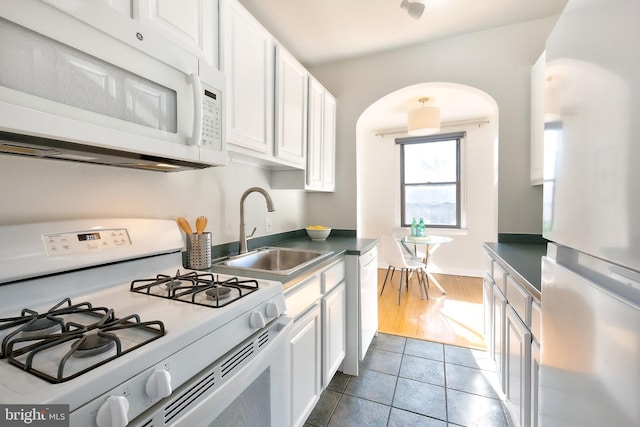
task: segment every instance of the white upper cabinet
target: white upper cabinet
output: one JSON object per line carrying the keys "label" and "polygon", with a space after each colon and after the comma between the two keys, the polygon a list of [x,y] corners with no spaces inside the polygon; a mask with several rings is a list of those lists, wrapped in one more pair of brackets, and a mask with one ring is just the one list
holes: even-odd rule
{"label": "white upper cabinet", "polygon": [[222,66],[227,78],[228,97],[227,101],[227,137],[229,144],[229,150],[253,156],[269,157],[273,154],[274,96],[274,39],[236,0],[222,0],[222,30],[223,62]]}
{"label": "white upper cabinet", "polygon": [[335,131],[336,103],[335,98],[316,80],[310,77],[309,90],[309,153],[307,164],[306,190],[319,191],[334,191],[335,187]]}
{"label": "white upper cabinet", "polygon": [[[218,0],[134,0],[133,14],[135,18],[151,27],[155,28],[173,42],[202,58],[212,66],[219,68],[218,59]],[[113,7],[122,7],[123,0],[108,0]]]}
{"label": "white upper cabinet", "polygon": [[289,162],[304,169],[307,149],[307,89],[308,71],[287,51],[282,46],[276,45],[276,110],[275,133],[276,137],[275,152],[275,157],[285,162]]}
{"label": "white upper cabinet", "polygon": [[[150,37],[160,36],[178,46],[185,51],[203,60],[213,67],[219,69],[219,22],[218,9],[219,0],[103,0],[95,2],[86,2],[78,0],[43,0],[47,3],[110,35],[129,43],[146,40]],[[131,22],[142,24],[135,33],[130,31]]]}
{"label": "white upper cabinet", "polygon": [[319,82],[313,78],[309,78],[309,108],[308,131],[308,154],[306,174],[306,188],[321,188],[323,181],[323,115],[325,90]]}
{"label": "white upper cabinet", "polygon": [[271,183],[273,188],[282,189],[303,189],[309,191],[323,191],[328,192],[335,191],[335,155],[336,113],[336,100],[317,80],[309,75],[308,96],[308,135],[306,169],[302,171],[273,171]]}
{"label": "white upper cabinet", "polygon": [[323,119],[323,163],[322,167],[323,175],[322,188],[317,189],[324,191],[335,191],[335,168],[336,134],[336,99],[325,89]]}
{"label": "white upper cabinet", "polygon": [[531,69],[531,119],[530,164],[530,177],[531,185],[541,185],[543,181],[544,140],[545,86],[545,53],[543,52]]}
{"label": "white upper cabinet", "polygon": [[[334,191],[335,100],[318,82],[315,87],[309,82],[313,80],[306,69],[281,45],[270,34],[237,0],[221,0],[222,58],[222,68],[226,75],[229,95],[227,106],[228,110],[227,133],[229,156],[232,161],[247,163],[272,169],[272,185],[277,188],[312,189],[322,191]],[[306,169],[312,167],[313,185],[307,183]],[[318,94],[310,94],[317,89]]]}
{"label": "white upper cabinet", "polygon": [[134,19],[133,2],[134,0],[104,0],[105,3],[111,8],[117,11],[124,16],[129,17],[127,18]]}

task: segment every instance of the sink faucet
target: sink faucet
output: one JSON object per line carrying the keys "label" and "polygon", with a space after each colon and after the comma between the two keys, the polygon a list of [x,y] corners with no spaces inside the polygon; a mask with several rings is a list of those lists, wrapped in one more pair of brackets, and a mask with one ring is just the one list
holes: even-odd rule
{"label": "sink faucet", "polygon": [[240,248],[239,253],[242,254],[247,252],[247,240],[253,236],[257,228],[254,228],[252,232],[249,236],[246,236],[245,230],[244,215],[244,202],[247,196],[253,192],[258,192],[262,194],[265,198],[267,203],[267,209],[269,213],[275,211],[272,200],[270,196],[267,191],[262,188],[258,187],[251,187],[245,191],[241,197],[240,204],[240,229],[239,240]]}

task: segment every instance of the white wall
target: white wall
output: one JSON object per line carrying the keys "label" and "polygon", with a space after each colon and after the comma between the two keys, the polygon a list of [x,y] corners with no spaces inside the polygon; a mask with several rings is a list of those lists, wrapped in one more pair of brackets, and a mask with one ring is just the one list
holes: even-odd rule
{"label": "white wall", "polygon": [[309,221],[326,223],[339,228],[356,228],[358,212],[356,176],[356,123],[368,106],[385,95],[401,88],[424,82],[450,82],[470,86],[485,92],[496,101],[499,111],[499,185],[498,230],[504,233],[541,233],[542,195],[540,189],[529,185],[530,95],[530,69],[543,50],[546,38],[558,17],[553,17],[445,39],[376,55],[314,67],[310,70],[337,99],[337,191],[333,194],[310,195],[306,201]]}
{"label": "white wall", "polygon": [[[276,211],[272,213],[267,213],[266,203],[261,194],[251,194],[246,200],[245,209],[247,232],[257,226],[256,236],[298,229],[306,226],[303,191],[270,190],[268,171],[248,166],[233,164],[223,167],[174,173],[162,173],[86,164],[0,155],[0,177],[2,181],[0,188],[0,225],[18,223],[80,218],[121,217],[141,217],[169,219],[185,216],[190,220],[193,228],[196,216],[205,215],[209,218],[208,230],[213,233],[214,244],[237,241],[239,233],[239,202],[242,193],[251,186],[260,186],[268,190],[272,197]],[[272,232],[265,233],[265,219],[267,215],[271,216],[273,224]]]}

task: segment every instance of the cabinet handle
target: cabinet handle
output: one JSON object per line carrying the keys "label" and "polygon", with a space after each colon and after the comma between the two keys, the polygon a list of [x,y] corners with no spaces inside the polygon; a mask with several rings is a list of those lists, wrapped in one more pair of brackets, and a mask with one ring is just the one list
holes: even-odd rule
{"label": "cabinet handle", "polygon": [[196,72],[189,75],[189,80],[193,86],[194,100],[194,119],[192,136],[188,140],[188,145],[192,146],[196,146],[200,145],[202,135],[203,117],[203,92],[200,79]]}

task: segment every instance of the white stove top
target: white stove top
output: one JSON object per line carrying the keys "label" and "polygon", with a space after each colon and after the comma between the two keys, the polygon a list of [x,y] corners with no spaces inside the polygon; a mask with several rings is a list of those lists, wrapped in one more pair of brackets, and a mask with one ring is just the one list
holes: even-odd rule
{"label": "white stove top", "polygon": [[[171,373],[171,381],[174,388],[185,382],[256,331],[248,317],[255,311],[267,313],[266,304],[276,304],[278,314],[286,311],[281,283],[259,280],[259,289],[224,307],[214,308],[132,292],[130,288],[131,280],[151,278],[159,274],[174,276],[178,270],[183,273],[181,253],[175,249],[176,242],[182,242],[179,230],[174,224],[176,234],[170,233],[169,253],[94,266],[83,265],[79,270],[60,272],[50,276],[24,279],[0,285],[0,318],[17,317],[24,307],[42,314],[68,296],[74,304],[88,301],[95,307],[113,308],[116,319],[137,313],[142,321],[161,321],[165,329],[165,335],[70,380],[55,384],[46,381],[9,363],[7,359],[0,359],[0,403],[42,404],[51,403],[69,404],[71,411],[103,398],[114,390],[134,396],[137,392],[130,380],[148,375],[149,371],[159,367]],[[132,411],[138,406],[141,413],[152,402],[147,399],[132,400]],[[129,235],[134,247],[137,233],[125,225]],[[1,340],[9,331],[0,331]]]}

